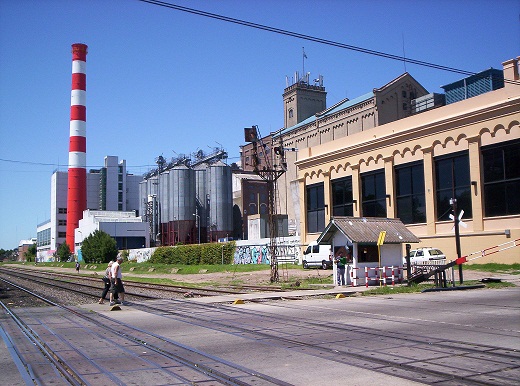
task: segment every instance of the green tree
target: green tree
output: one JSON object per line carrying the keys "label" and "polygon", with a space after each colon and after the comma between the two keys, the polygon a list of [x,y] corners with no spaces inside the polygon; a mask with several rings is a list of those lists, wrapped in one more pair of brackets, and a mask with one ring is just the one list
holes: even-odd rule
{"label": "green tree", "polygon": [[37,249],[36,244],[31,244],[33,245],[29,246],[27,250],[24,254],[24,256],[27,262],[34,262],[36,257]]}
{"label": "green tree", "polygon": [[83,240],[81,249],[83,258],[86,263],[106,263],[116,258],[118,254],[117,242],[108,234],[103,231],[97,230]]}
{"label": "green tree", "polygon": [[71,251],[69,245],[65,242],[58,247],[57,254],[59,261],[64,262],[68,261],[71,255]]}

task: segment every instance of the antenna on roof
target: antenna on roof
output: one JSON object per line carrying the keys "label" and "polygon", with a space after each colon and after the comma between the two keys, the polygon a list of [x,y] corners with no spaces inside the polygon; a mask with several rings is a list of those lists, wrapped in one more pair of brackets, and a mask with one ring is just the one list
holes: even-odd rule
{"label": "antenna on roof", "polygon": [[305,77],[305,60],[307,57],[305,53],[304,47],[302,47],[302,59],[303,63],[302,70],[302,75],[303,73]]}
{"label": "antenna on roof", "polygon": [[404,37],[404,33],[402,33],[402,38],[403,54],[403,58],[404,72],[407,72],[406,65],[406,59],[405,48]]}

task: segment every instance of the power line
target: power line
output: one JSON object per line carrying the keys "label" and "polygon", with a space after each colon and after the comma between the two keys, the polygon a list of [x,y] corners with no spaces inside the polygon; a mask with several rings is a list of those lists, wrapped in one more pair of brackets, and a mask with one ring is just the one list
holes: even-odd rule
{"label": "power line", "polygon": [[[38,166],[44,166],[61,167],[68,168],[68,164],[47,163],[39,162],[25,161],[0,158],[0,162],[5,162],[9,163],[22,164]],[[126,165],[126,168],[146,168],[150,167],[151,168],[156,167],[155,163],[148,165]],[[88,169],[103,168],[108,167],[104,165],[87,165],[86,168]],[[116,168],[120,166],[118,165],[114,166],[107,166],[110,168]]]}
{"label": "power line", "polygon": [[[0,158],[0,162],[4,162],[9,163],[30,165],[37,166],[49,166],[59,168],[61,167],[66,168],[70,165],[66,164],[48,163],[28,161],[17,160],[7,159]],[[156,168],[156,164],[147,164],[143,165],[126,165],[126,169],[143,168]],[[89,169],[113,168],[119,167],[119,165],[112,166],[98,165],[87,165],[86,168]],[[227,157],[228,160],[240,159],[240,157]]]}
{"label": "power line", "polygon": [[[399,61],[405,63],[415,64],[421,66],[460,74],[469,76],[478,74],[474,72],[414,59],[408,58],[375,50],[367,49],[362,47],[346,44],[286,30],[268,26],[222,15],[212,13],[191,8],[156,0],[137,0],[146,3],[205,17],[266,31],[306,40],[362,53]],[[504,82],[514,84],[520,85],[519,81],[504,78]]]}
{"label": "power line", "polygon": [[156,0],[137,0],[139,1],[179,11],[223,21],[248,27],[275,33],[310,41],[350,50],[362,53],[399,61],[456,73],[467,75],[474,75],[474,72],[464,70],[414,59],[408,58],[401,56],[355,46],[316,37],[286,30],[255,23],[208,12]]}

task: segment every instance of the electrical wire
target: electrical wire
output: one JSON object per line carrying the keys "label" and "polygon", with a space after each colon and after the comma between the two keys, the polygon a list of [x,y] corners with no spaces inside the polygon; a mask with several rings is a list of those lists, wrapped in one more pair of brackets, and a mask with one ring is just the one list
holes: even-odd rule
{"label": "electrical wire", "polygon": [[[68,164],[47,163],[39,162],[26,161],[7,159],[0,158],[0,162],[31,165],[36,166],[48,166],[60,168],[61,167],[68,168]],[[126,165],[126,169],[149,168],[154,168],[158,165],[154,164],[146,164],[144,165]],[[101,169],[106,167],[109,168],[118,168],[119,165],[112,166],[98,165],[88,165],[84,168],[89,169]],[[228,157],[227,160],[236,160],[240,159],[240,157]]]}
{"label": "electrical wire", "polygon": [[[316,37],[269,26],[208,12],[195,9],[157,0],[137,0],[142,2],[192,14],[240,25],[279,34],[297,38],[318,43],[359,52],[384,58],[431,68],[460,74],[469,76],[478,74],[474,72],[414,59],[403,56],[396,55],[352,45],[342,43]],[[504,82],[520,85],[520,81],[504,79]]]}
{"label": "electrical wire", "polygon": [[364,48],[357,46],[346,44],[299,33],[255,23],[243,20],[212,13],[157,0],[137,0],[142,2],[192,14],[206,17],[239,25],[284,35],[318,43],[336,47],[385,58],[432,68],[466,75],[473,75],[476,73],[473,72],[419,60],[408,58],[401,56]]}

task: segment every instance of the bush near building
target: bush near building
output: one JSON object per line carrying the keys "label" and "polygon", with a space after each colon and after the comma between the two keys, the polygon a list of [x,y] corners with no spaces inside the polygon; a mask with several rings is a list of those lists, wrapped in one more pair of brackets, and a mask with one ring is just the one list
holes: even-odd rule
{"label": "bush near building", "polygon": [[151,256],[149,263],[166,264],[201,265],[232,264],[235,250],[235,241],[225,243],[219,243],[197,244],[183,245],[162,247],[158,247]]}
{"label": "bush near building", "polygon": [[107,233],[103,231],[96,230],[86,238],[83,241],[81,249],[83,260],[87,263],[106,263],[117,258],[118,250],[116,241]]}

